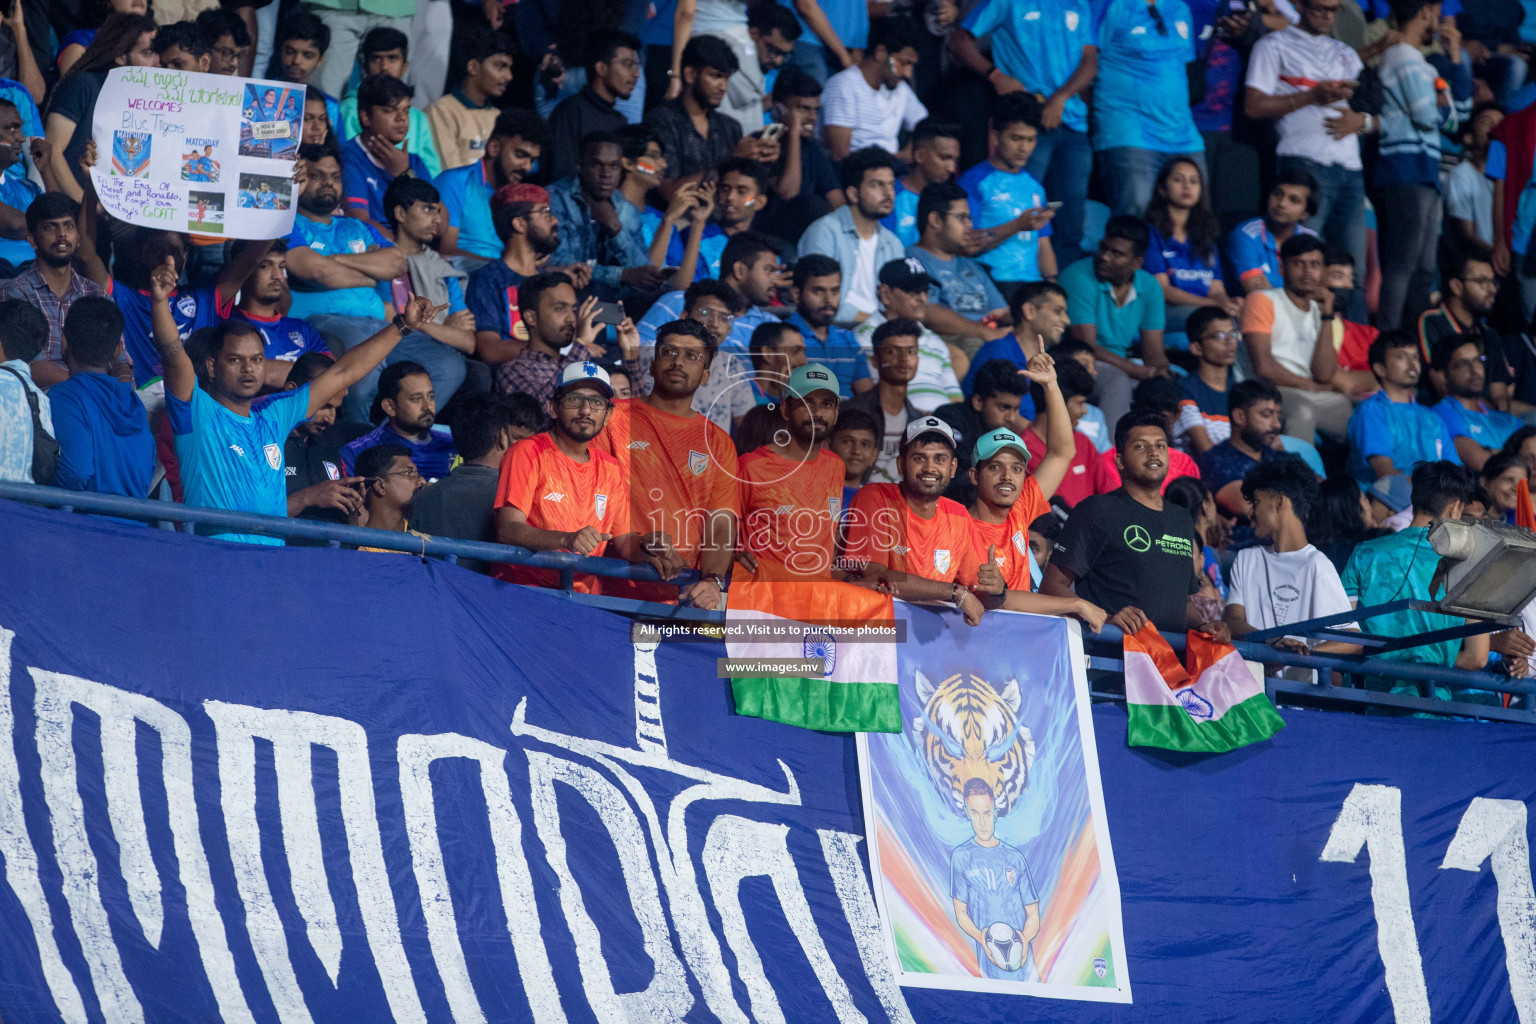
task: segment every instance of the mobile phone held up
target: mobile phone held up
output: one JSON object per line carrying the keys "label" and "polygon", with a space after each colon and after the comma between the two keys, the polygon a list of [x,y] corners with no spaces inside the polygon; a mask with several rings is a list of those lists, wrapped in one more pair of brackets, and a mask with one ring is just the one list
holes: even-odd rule
{"label": "mobile phone held up", "polygon": [[593,323],[617,326],[623,322],[626,315],[621,305],[617,303],[607,302],[598,302],[596,309]]}

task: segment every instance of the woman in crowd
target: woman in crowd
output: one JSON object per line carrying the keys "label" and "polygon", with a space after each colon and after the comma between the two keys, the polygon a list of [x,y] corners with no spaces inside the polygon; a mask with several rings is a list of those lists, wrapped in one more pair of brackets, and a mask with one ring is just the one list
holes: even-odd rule
{"label": "woman in crowd", "polygon": [[80,168],[80,159],[91,136],[96,101],[110,69],[125,66],[158,67],[158,55],[150,48],[157,29],[154,19],[145,14],[115,13],[109,17],[87,49],[55,89],[45,120],[45,134],[52,147],[55,170],[64,191],[77,202],[83,198],[84,171]]}
{"label": "woman in crowd", "polygon": [[1218,248],[1219,222],[1211,206],[1202,169],[1195,161],[1180,156],[1167,162],[1159,173],[1146,217],[1150,228],[1150,240],[1143,267],[1161,283],[1166,305],[1166,331],[1181,333],[1190,314],[1199,307],[1214,307],[1236,317],[1242,305],[1227,295],[1221,276],[1221,255]]}
{"label": "woman in crowd", "polygon": [[1525,459],[1518,454],[1502,451],[1490,457],[1483,466],[1480,477],[1480,483],[1489,500],[1487,511],[1488,518],[1513,524],[1519,488],[1529,479],[1529,470]]}

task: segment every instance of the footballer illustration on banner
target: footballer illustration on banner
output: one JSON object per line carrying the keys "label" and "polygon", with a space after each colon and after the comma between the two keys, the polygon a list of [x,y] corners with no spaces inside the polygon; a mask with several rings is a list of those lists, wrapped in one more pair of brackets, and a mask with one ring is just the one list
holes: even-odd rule
{"label": "footballer illustration on banner", "polygon": [[[1002,612],[975,628],[993,635],[959,649],[956,644],[915,639],[901,645],[897,673],[903,732],[860,734],[860,763],[875,889],[888,949],[901,985],[1111,1002],[1130,1002],[1118,883],[1109,842],[1077,626],[1061,619]],[[912,621],[935,614],[903,605],[910,638],[942,636],[943,627]],[[1011,658],[1004,652],[1032,651],[1029,659]]]}
{"label": "footballer illustration on banner", "polygon": [[99,153],[112,155],[94,165],[90,174],[98,196],[110,215],[132,224],[166,230],[260,239],[279,237],[293,230],[292,178],[300,133],[304,90],[291,84],[154,68],[124,67],[108,71],[93,114],[92,135]]}

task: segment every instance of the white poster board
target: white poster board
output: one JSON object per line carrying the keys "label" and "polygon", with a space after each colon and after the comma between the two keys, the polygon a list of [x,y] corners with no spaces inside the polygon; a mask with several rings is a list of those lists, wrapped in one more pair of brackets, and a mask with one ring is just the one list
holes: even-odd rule
{"label": "white poster board", "polygon": [[284,236],[292,231],[295,198],[292,180],[302,125],[304,87],[280,82],[154,68],[122,67],[109,72],[96,104],[92,129],[98,155],[91,177],[104,207],[114,217],[136,225],[229,238],[266,239]]}

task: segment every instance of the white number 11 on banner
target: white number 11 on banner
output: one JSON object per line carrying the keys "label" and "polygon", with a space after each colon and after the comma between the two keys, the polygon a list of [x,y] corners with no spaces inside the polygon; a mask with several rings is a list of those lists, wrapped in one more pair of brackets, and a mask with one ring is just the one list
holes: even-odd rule
{"label": "white number 11 on banner", "polygon": [[[1405,847],[1401,819],[1401,793],[1398,787],[1356,784],[1341,808],[1319,860],[1353,864],[1362,848],[1368,846],[1372,901],[1388,991],[1398,1024],[1430,1024],[1431,1015],[1409,892]],[[1476,798],[1469,804],[1440,868],[1476,872],[1489,860],[1498,890],[1497,914],[1506,954],[1511,993],[1521,1024],[1536,1024],[1536,891],[1532,882],[1526,808],[1520,801]]]}

